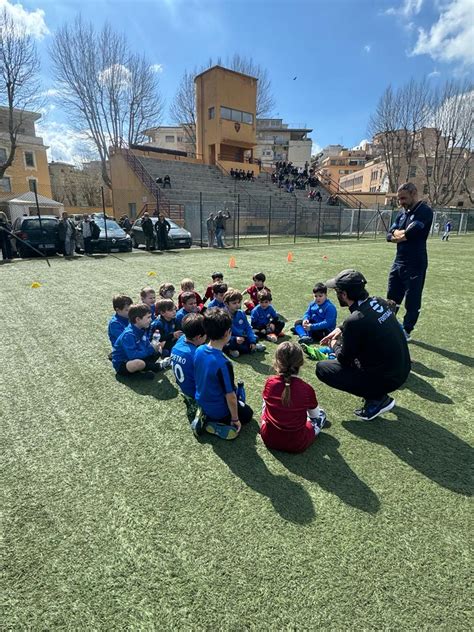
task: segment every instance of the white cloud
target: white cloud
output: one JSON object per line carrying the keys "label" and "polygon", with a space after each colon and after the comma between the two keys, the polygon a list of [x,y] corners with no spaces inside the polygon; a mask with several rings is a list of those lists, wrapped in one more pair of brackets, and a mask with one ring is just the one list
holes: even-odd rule
{"label": "white cloud", "polygon": [[83,161],[84,157],[90,158],[95,152],[92,144],[85,132],[80,133],[72,129],[66,124],[55,121],[44,120],[39,122],[38,126],[38,133],[43,139],[45,144],[49,146],[48,153],[48,159],[51,160],[77,164]]}
{"label": "white cloud", "polygon": [[413,15],[417,15],[421,11],[423,0],[404,0],[400,6],[396,8],[395,7],[391,7],[384,12],[388,15],[399,15],[403,17],[407,18]]}
{"label": "white cloud", "polygon": [[313,141],[312,146],[311,155],[313,156],[318,154],[322,152],[322,148],[318,143],[314,142]]}
{"label": "white cloud", "polygon": [[26,32],[35,38],[40,40],[50,33],[45,21],[45,12],[41,9],[37,9],[34,11],[29,11],[23,7],[23,5],[19,3],[14,4],[8,0],[0,0],[0,12],[5,9],[15,23],[24,27]]}
{"label": "white cloud", "polygon": [[371,51],[371,45],[369,44],[365,44],[367,45],[364,45],[363,49],[366,53],[370,53]]}
{"label": "white cloud", "polygon": [[369,143],[369,140],[367,139],[362,139],[356,146],[352,147],[352,150],[364,150]]}
{"label": "white cloud", "polygon": [[435,68],[433,71],[428,74],[428,78],[435,78],[439,76],[440,76],[441,73],[437,70]]}
{"label": "white cloud", "polygon": [[99,81],[106,87],[109,83],[111,88],[115,84],[123,90],[126,90],[130,84],[131,80],[131,73],[129,69],[122,64],[114,64],[99,73]]}
{"label": "white cloud", "polygon": [[150,67],[152,71],[159,74],[163,73],[164,69],[164,65],[162,64],[154,64],[150,66]]}
{"label": "white cloud", "polygon": [[411,54],[416,55],[426,54],[437,60],[444,62],[461,62],[466,65],[472,64],[474,35],[474,12],[472,0],[452,0],[441,8],[438,20],[429,30],[419,28],[417,42]]}
{"label": "white cloud", "polygon": [[41,97],[50,98],[54,98],[59,96],[60,94],[60,90],[56,88],[52,88],[45,90],[39,94]]}

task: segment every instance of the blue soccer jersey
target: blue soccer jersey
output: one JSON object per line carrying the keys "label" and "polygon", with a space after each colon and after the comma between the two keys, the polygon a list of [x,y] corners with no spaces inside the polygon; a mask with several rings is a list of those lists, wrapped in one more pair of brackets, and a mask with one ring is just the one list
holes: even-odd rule
{"label": "blue soccer jersey", "polygon": [[120,316],[116,313],[109,321],[108,329],[108,333],[111,344],[114,346],[118,338],[124,330],[129,324],[128,318]]}
{"label": "blue soccer jersey", "polygon": [[251,312],[251,326],[256,329],[262,329],[271,323],[272,320],[278,317],[277,313],[271,304],[265,310],[261,305],[257,305]]}
{"label": "blue soccer jersey", "polygon": [[194,373],[194,357],[197,350],[196,346],[187,340],[185,336],[182,336],[173,347],[171,355],[171,359],[173,371],[177,384],[183,393],[188,396],[194,398],[196,389]]}
{"label": "blue soccer jersey", "polygon": [[218,308],[225,309],[226,307],[225,303],[220,301],[216,298],[215,298],[207,305],[208,309],[213,308]]}
{"label": "blue soccer jersey", "polygon": [[235,391],[233,367],[231,362],[224,354],[221,350],[215,349],[207,345],[203,345],[197,349],[194,358],[194,366],[196,385],[196,391],[195,398],[206,415],[213,419],[221,419],[225,417],[230,413],[225,396]]}

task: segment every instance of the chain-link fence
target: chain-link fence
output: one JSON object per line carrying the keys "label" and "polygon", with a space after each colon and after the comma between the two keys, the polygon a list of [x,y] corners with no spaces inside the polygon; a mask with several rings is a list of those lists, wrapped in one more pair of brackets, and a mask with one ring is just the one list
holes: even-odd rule
{"label": "chain-link fence", "polygon": [[[194,245],[207,247],[213,235],[209,233],[207,220],[212,213],[215,217],[220,210],[228,217],[225,221],[225,244],[233,247],[269,244],[303,243],[309,241],[355,239],[385,239],[388,230],[398,212],[398,209],[379,207],[375,209],[359,208],[347,208],[342,205],[330,206],[321,202],[302,202],[297,198],[291,198],[287,201],[281,203],[272,196],[263,198],[235,195],[224,200],[201,195],[199,202],[185,204],[184,212],[184,227],[191,232]],[[443,233],[447,222],[451,223],[452,234],[463,234],[474,231],[474,209],[459,210],[449,209],[435,209],[430,237],[438,237]]]}

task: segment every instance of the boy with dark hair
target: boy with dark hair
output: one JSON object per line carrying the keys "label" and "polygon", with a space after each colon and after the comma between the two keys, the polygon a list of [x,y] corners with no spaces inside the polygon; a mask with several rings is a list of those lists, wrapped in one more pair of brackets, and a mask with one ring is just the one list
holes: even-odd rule
{"label": "boy with dark hair", "polygon": [[110,320],[108,326],[108,335],[112,346],[112,348],[120,335],[129,324],[129,319],[128,317],[129,309],[133,302],[131,298],[122,294],[114,295],[112,302],[115,313]]}
{"label": "boy with dark hair", "polygon": [[212,301],[214,297],[213,292],[213,287],[215,283],[223,283],[224,276],[222,272],[217,272],[217,271],[212,273],[211,277],[213,282],[207,286],[206,291],[203,298],[204,305],[208,299]]}
{"label": "boy with dark hair", "polygon": [[261,290],[258,294],[259,305],[254,308],[251,313],[251,326],[257,337],[266,339],[272,342],[276,342],[284,327],[284,322],[279,318],[277,313],[271,304],[272,300],[272,296],[270,292],[266,290]]}
{"label": "boy with dark hair", "polygon": [[152,320],[156,317],[155,307],[156,297],[156,292],[152,287],[148,286],[143,288],[140,292],[140,298],[142,303],[146,305],[150,308]]}
{"label": "boy with dark hair", "polygon": [[204,428],[207,432],[228,440],[235,439],[240,431],[242,423],[248,423],[253,415],[253,410],[245,403],[237,399],[232,363],[226,357],[223,352],[224,347],[228,344],[232,334],[231,329],[232,320],[228,312],[217,308],[210,308],[204,315],[204,330],[209,339],[209,343],[198,348],[195,353],[194,360],[196,387],[196,399],[204,414]]}
{"label": "boy with dark hair", "polygon": [[299,336],[298,343],[309,344],[314,342],[318,342],[336,327],[337,314],[337,310],[333,303],[327,297],[327,288],[325,284],[321,283],[317,283],[313,289],[314,300],[308,306],[302,320],[297,320],[291,330],[295,334]]}
{"label": "boy with dark hair", "polygon": [[217,282],[212,285],[213,299],[209,302],[208,308],[218,307],[225,310],[225,304],[223,299],[226,292],[227,292],[228,288],[227,284],[221,282]]}
{"label": "boy with dark hair", "polygon": [[191,292],[185,292],[181,294],[182,309],[181,307],[176,314],[176,328],[181,331],[181,324],[184,317],[189,314],[198,312],[197,302],[194,292],[190,291]]}
{"label": "boy with dark hair", "polygon": [[176,329],[176,307],[174,303],[171,299],[162,299],[156,302],[156,309],[158,317],[153,320],[150,327],[152,337],[157,330],[160,334],[160,347],[163,356],[168,357],[177,340],[181,337],[183,331]]}
{"label": "boy with dark hair", "polygon": [[253,284],[244,290],[243,295],[247,294],[250,296],[250,300],[245,301],[246,313],[249,314],[251,313],[252,309],[258,305],[258,292],[264,289],[270,292],[269,288],[265,286],[266,276],[263,272],[254,274],[253,279]]}
{"label": "boy with dark hair", "polygon": [[117,375],[128,376],[142,372],[145,378],[153,379],[154,373],[167,366],[159,361],[160,354],[158,345],[154,345],[148,340],[147,332],[151,322],[151,313],[148,305],[138,304],[132,304],[129,309],[129,324],[120,335],[116,341],[112,353],[112,363]]}
{"label": "boy with dark hair", "polygon": [[247,354],[256,351],[264,351],[266,347],[262,344],[257,342],[257,338],[250,325],[245,314],[241,310],[242,294],[237,290],[231,288],[224,294],[224,302],[232,320],[231,329],[232,334],[226,349],[231,357],[238,358],[241,354]]}
{"label": "boy with dark hair", "polygon": [[206,336],[203,323],[205,317],[201,314],[193,313],[187,315],[183,318],[182,327],[183,334],[172,349],[171,357],[171,361],[176,382],[182,393],[186,406],[188,419],[191,424],[194,420],[198,411],[198,407],[195,397],[195,393],[196,387],[194,373],[194,359],[195,353],[198,347],[206,342]]}

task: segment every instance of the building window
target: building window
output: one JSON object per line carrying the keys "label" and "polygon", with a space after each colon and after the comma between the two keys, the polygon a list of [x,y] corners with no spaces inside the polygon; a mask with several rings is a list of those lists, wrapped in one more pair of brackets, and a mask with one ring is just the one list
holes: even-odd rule
{"label": "building window", "polygon": [[7,153],[5,148],[0,148],[0,164],[2,164],[6,162],[7,158]]}
{"label": "building window", "polygon": [[177,138],[177,142],[180,143],[184,142],[183,141],[183,137],[182,136],[178,136]]}
{"label": "building window", "polygon": [[35,168],[35,166],[34,153],[32,152],[25,151],[24,153],[25,163],[26,167]]}
{"label": "building window", "polygon": [[0,190],[4,191],[5,192],[11,192],[11,179],[8,177],[4,177],[0,179]]}
{"label": "building window", "polygon": [[244,112],[237,110],[221,106],[221,118],[237,122],[242,122],[248,124],[253,124],[254,119],[253,114]]}
{"label": "building window", "polygon": [[174,143],[174,135],[166,135],[165,138],[165,142],[170,143]]}
{"label": "building window", "polygon": [[253,114],[245,112],[243,112],[242,115],[242,121],[247,124],[253,124]]}
{"label": "building window", "polygon": [[210,119],[214,119],[215,117],[215,107],[210,107],[208,110],[208,118]]}
{"label": "building window", "polygon": [[426,194],[424,195],[428,194],[428,186],[429,185],[425,184],[423,190],[423,194]]}
{"label": "building window", "polygon": [[411,178],[415,178],[416,176],[416,172],[417,170],[416,166],[410,166],[409,168],[408,177]]}
{"label": "building window", "polygon": [[226,120],[231,120],[232,117],[231,116],[232,110],[229,108],[221,106],[221,118],[228,119]]}
{"label": "building window", "polygon": [[35,190],[35,185],[37,181],[35,178],[29,178],[28,181],[29,191],[34,192]]}
{"label": "building window", "polygon": [[136,203],[129,203],[128,206],[129,210],[129,214],[132,219],[136,217]]}

